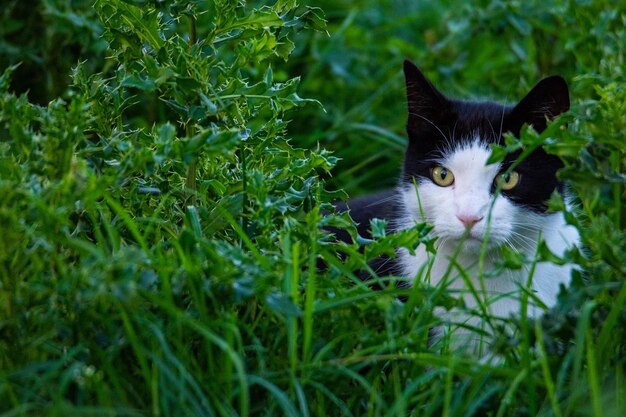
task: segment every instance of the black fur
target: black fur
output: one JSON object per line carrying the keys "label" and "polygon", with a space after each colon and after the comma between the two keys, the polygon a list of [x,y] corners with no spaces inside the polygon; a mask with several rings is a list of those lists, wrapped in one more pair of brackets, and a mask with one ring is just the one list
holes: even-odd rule
{"label": "black fur", "polygon": [[[391,219],[396,217],[397,209],[395,196],[396,190],[386,190],[381,192],[360,197],[353,199],[346,203],[337,203],[336,207],[338,211],[343,211],[350,210],[350,214],[357,226],[357,231],[360,236],[366,238],[371,238],[370,227],[370,220],[374,218],[385,219]],[[382,256],[370,263],[371,269],[380,276],[390,275],[394,272],[393,268],[395,264],[386,256]],[[351,237],[345,230],[335,229],[333,231],[339,240],[347,242],[351,242]],[[369,277],[366,272],[360,271],[356,274],[363,279],[368,279]]]}
{"label": "black fur", "polygon": [[[350,210],[350,215],[357,225],[357,230],[360,236],[367,238],[372,238],[369,229],[370,223],[370,219],[375,218],[386,219],[393,218],[397,211],[395,197],[396,191],[392,189],[355,198],[346,203],[340,203],[336,205],[339,211]],[[340,239],[345,241],[347,239]]]}

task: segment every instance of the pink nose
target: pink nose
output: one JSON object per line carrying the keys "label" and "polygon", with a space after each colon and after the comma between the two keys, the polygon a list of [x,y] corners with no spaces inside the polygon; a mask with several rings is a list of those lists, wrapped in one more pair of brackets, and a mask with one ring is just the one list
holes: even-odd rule
{"label": "pink nose", "polygon": [[457,217],[463,224],[467,229],[471,229],[474,225],[483,219],[483,215],[479,217],[475,215],[466,215],[462,214],[464,215],[457,215]]}

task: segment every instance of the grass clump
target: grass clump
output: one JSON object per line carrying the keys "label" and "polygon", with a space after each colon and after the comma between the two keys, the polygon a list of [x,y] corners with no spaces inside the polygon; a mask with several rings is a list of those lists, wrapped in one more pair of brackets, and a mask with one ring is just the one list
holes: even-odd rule
{"label": "grass clump", "polygon": [[[491,0],[468,6],[461,2],[319,2],[323,10],[289,1],[263,2],[125,1],[68,2],[45,0],[26,15],[19,1],[3,11],[0,48],[0,245],[0,415],[323,416],[623,416],[624,410],[625,287],[623,254],[626,250],[624,199],[624,67],[625,7],[573,1],[517,3]],[[454,295],[422,283],[404,290],[381,278],[382,289],[375,292],[352,274],[369,260],[396,247],[431,243],[426,224],[394,236],[386,234],[382,223],[373,224],[375,239],[352,245],[337,244],[322,230],[325,225],[356,231],[346,215],[327,214],[342,187],[351,195],[394,183],[404,145],[404,106],[400,64],[405,57],[415,58],[443,89],[459,95],[518,97],[542,75],[559,72],[571,81],[575,101],[565,129],[521,137],[528,143],[539,141],[566,161],[562,176],[571,183],[581,214],[567,217],[581,231],[584,247],[566,257],[581,266],[555,308],[537,323],[510,321],[520,336],[496,340],[499,361],[493,363],[429,347],[428,330],[439,323],[434,308],[458,305]]]}

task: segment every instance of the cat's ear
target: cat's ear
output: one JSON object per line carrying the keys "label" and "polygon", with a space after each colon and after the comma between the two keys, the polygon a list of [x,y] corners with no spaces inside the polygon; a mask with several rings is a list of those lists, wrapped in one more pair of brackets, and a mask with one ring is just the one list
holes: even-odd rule
{"label": "cat's ear", "polygon": [[408,110],[408,128],[409,132],[416,131],[423,125],[436,123],[439,119],[449,108],[449,102],[447,98],[435,88],[432,84],[423,74],[415,64],[408,60],[404,60],[404,72],[406,83]]}
{"label": "cat's ear", "polygon": [[569,91],[566,81],[561,76],[551,76],[540,81],[515,107],[512,112],[513,122],[520,127],[525,123],[533,125],[534,129],[539,132],[543,131],[547,127],[546,119],[552,120],[570,108]]}

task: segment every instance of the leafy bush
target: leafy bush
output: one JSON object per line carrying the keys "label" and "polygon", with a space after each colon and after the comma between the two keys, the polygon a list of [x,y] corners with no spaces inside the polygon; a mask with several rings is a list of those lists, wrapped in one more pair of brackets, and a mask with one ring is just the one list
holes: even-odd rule
{"label": "leafy bush", "polygon": [[[91,3],[42,0],[34,6],[15,1],[2,11],[0,52],[0,186],[0,415],[123,415],[292,416],[359,415],[623,416],[626,321],[624,177],[625,104],[624,63],[626,8],[572,0],[561,2],[412,2],[404,0],[318,2],[323,10],[281,0],[268,7],[261,2],[101,0]],[[578,216],[567,215],[582,232],[584,248],[567,256],[582,267],[554,310],[537,323],[521,322],[517,339],[501,337],[496,344],[500,360],[490,363],[428,346],[428,330],[439,321],[432,309],[457,302],[450,294],[420,284],[411,289],[395,288],[395,279],[380,280],[376,292],[353,276],[369,260],[398,246],[430,243],[427,224],[397,235],[386,235],[383,224],[374,222],[375,240],[352,245],[337,244],[322,230],[325,225],[356,231],[347,216],[331,214],[330,201],[364,191],[394,184],[404,145],[405,106],[400,67],[405,56],[416,60],[444,91],[467,98],[476,94],[515,100],[543,75],[559,72],[571,81],[574,103],[571,113],[539,137],[528,131],[522,142],[541,142],[567,162],[561,176],[569,180],[580,208]]]}

